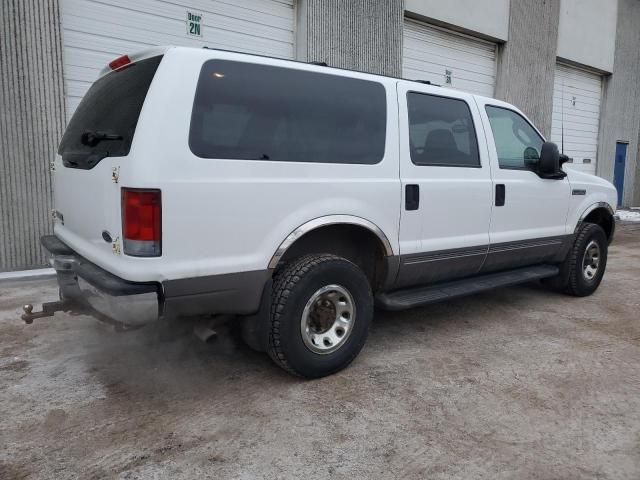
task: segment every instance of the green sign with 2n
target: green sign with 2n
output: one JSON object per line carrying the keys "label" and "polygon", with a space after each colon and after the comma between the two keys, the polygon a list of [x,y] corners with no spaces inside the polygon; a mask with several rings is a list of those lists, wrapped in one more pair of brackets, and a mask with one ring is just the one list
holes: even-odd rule
{"label": "green sign with 2n", "polygon": [[187,21],[186,19],[187,34],[189,35],[201,37],[202,35],[201,25],[202,19],[202,14],[196,14],[191,12],[187,12]]}

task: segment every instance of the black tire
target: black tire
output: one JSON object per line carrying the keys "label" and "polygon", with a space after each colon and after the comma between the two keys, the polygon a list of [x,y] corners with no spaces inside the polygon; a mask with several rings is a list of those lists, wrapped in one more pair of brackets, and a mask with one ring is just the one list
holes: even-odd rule
{"label": "black tire", "polygon": [[[596,291],[602,280],[606,268],[608,249],[608,242],[604,230],[598,225],[590,223],[584,223],[579,229],[573,245],[561,267],[561,274],[547,283],[555,289],[576,297],[582,297],[590,295]],[[599,252],[598,267],[590,279],[585,272],[585,254],[588,247],[594,243],[596,244]]]}
{"label": "black tire", "polygon": [[[274,278],[268,336],[267,352],[276,364],[294,375],[310,378],[323,377],[339,371],[348,366],[360,352],[366,341],[373,314],[373,297],[368,279],[359,267],[346,259],[328,254],[316,254],[304,256],[293,261],[278,272]],[[301,324],[305,307],[319,290],[330,285],[338,285],[346,290],[353,301],[354,306],[353,324],[350,324],[349,333],[336,350],[329,353],[317,353],[305,344]]]}

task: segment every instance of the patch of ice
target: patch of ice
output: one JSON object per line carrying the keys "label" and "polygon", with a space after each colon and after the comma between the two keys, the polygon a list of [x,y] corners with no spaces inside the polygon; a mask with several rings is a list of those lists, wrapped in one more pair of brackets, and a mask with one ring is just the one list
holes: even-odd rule
{"label": "patch of ice", "polygon": [[624,210],[618,210],[615,215],[616,218],[622,221],[633,222],[640,222],[640,211],[634,210],[636,211]]}

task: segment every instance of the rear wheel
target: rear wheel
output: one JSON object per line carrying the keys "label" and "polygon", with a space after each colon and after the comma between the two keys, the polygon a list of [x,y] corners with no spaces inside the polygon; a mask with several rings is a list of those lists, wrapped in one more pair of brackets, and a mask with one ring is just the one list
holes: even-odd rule
{"label": "rear wheel", "polygon": [[348,366],[364,346],[373,314],[373,299],[368,279],[359,267],[343,258],[327,254],[306,255],[293,261],[279,272],[274,279],[268,337],[268,353],[278,365],[293,374],[309,378],[316,378],[332,374]]}

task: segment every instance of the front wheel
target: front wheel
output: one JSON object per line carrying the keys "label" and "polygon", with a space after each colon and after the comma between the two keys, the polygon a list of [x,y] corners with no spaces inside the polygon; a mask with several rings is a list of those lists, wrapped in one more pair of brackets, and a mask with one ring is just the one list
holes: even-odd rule
{"label": "front wheel", "polygon": [[308,378],[316,378],[332,374],[348,366],[364,346],[373,314],[373,298],[368,279],[359,267],[346,259],[328,254],[306,255],[295,260],[277,273],[274,279],[268,338],[268,354],[278,365],[293,374]]}
{"label": "front wheel", "polygon": [[562,277],[560,284],[556,283],[552,285],[570,295],[581,297],[590,295],[597,289],[603,278],[607,262],[608,244],[605,232],[598,224],[585,223],[580,228],[577,234],[573,245],[565,261],[561,267],[561,274],[556,282]]}

